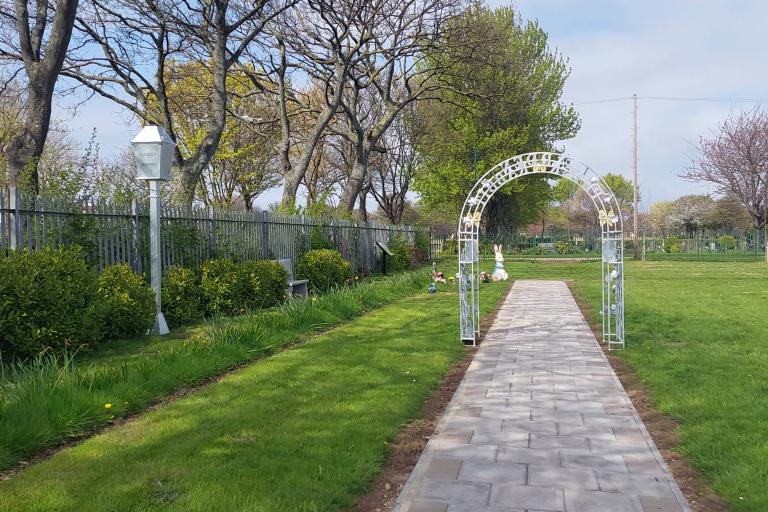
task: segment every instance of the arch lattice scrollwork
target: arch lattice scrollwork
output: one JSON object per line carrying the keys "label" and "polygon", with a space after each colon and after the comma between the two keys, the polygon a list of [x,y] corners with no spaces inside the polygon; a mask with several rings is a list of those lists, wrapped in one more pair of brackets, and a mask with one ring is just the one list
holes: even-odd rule
{"label": "arch lattice scrollwork", "polygon": [[469,345],[475,345],[479,331],[479,230],[484,208],[495,192],[508,183],[523,176],[545,174],[567,179],[579,185],[589,197],[596,207],[602,234],[602,298],[603,340],[611,349],[624,348],[624,320],[623,221],[618,201],[603,179],[586,165],[575,162],[567,156],[557,153],[536,152],[518,155],[496,165],[481,177],[468,195],[462,210],[458,230],[459,281],[460,289],[460,330],[462,342]]}

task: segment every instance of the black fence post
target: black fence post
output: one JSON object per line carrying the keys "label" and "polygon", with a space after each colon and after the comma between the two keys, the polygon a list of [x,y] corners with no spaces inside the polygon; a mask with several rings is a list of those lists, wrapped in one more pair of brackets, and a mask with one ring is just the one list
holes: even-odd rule
{"label": "black fence post", "polygon": [[263,259],[269,259],[269,224],[268,226],[269,218],[269,211],[263,210],[261,218],[261,255]]}

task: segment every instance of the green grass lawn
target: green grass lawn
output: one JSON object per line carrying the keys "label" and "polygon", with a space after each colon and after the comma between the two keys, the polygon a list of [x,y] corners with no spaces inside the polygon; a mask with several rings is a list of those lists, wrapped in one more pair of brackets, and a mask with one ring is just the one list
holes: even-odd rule
{"label": "green grass lawn", "polygon": [[[458,333],[456,285],[441,285],[441,291],[432,296],[423,292],[379,309],[295,347],[233,373],[218,382],[59,453],[44,462],[30,466],[7,481],[0,482],[0,511],[112,511],[190,510],[211,511],[334,511],[352,504],[356,495],[362,494],[384,460],[389,440],[412,418],[454,360],[464,352]],[[509,283],[495,283],[484,287],[482,307],[486,314],[508,289]]]}
{"label": "green grass lawn", "polygon": [[[736,511],[768,512],[768,263],[628,262],[626,266],[626,350],[620,353],[648,386],[658,409],[680,421],[681,442],[679,449],[712,483],[716,491],[728,501]],[[510,278],[573,279],[577,293],[598,311],[600,302],[600,265],[591,263],[561,264],[507,263]]]}
{"label": "green grass lawn", "polygon": [[71,438],[85,435],[116,417],[138,413],[148,405],[184,387],[197,384],[236,366],[269,356],[289,344],[300,343],[315,334],[383,305],[424,291],[429,281],[428,272],[424,269],[361,282],[304,300],[288,301],[275,308],[230,318],[220,318],[177,335],[124,341],[102,346],[83,357],[58,358],[50,355],[22,364],[0,367],[0,471],[47,448],[54,447]]}

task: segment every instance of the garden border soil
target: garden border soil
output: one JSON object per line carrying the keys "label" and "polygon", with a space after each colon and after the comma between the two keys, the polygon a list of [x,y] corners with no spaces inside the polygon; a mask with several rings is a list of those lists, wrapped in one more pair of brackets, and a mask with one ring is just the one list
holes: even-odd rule
{"label": "garden border soil", "polygon": [[[433,433],[448,404],[451,400],[476,352],[477,347],[466,347],[465,354],[452,365],[437,388],[424,403],[420,412],[416,418],[398,432],[395,438],[389,445],[388,455],[380,472],[371,483],[366,494],[358,498],[357,502],[348,512],[388,512],[394,505],[401,491]],[[494,320],[503,302],[512,290],[510,284],[510,290],[498,301],[493,310],[482,319],[480,325],[481,334],[477,345],[482,343],[483,337]]]}
{"label": "garden border soil", "polygon": [[[673,418],[663,414],[655,408],[649,390],[626,361],[608,350],[604,343],[599,343],[655,443],[689,503],[693,512],[727,512],[729,509],[723,499],[717,495],[705,477],[683,456],[676,449],[680,441],[678,430],[679,422]],[[567,280],[566,283],[583,315],[598,340],[602,337],[602,325],[594,321],[595,316],[590,305],[580,298],[573,286],[573,281]]]}

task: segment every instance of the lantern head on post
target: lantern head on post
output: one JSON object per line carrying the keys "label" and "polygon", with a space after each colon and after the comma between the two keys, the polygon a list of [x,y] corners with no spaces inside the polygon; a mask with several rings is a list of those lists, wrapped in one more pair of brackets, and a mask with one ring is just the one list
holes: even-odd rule
{"label": "lantern head on post", "polygon": [[141,130],[131,142],[134,149],[135,160],[137,169],[137,179],[146,180],[169,180],[175,143],[163,127],[154,125],[148,125]]}

